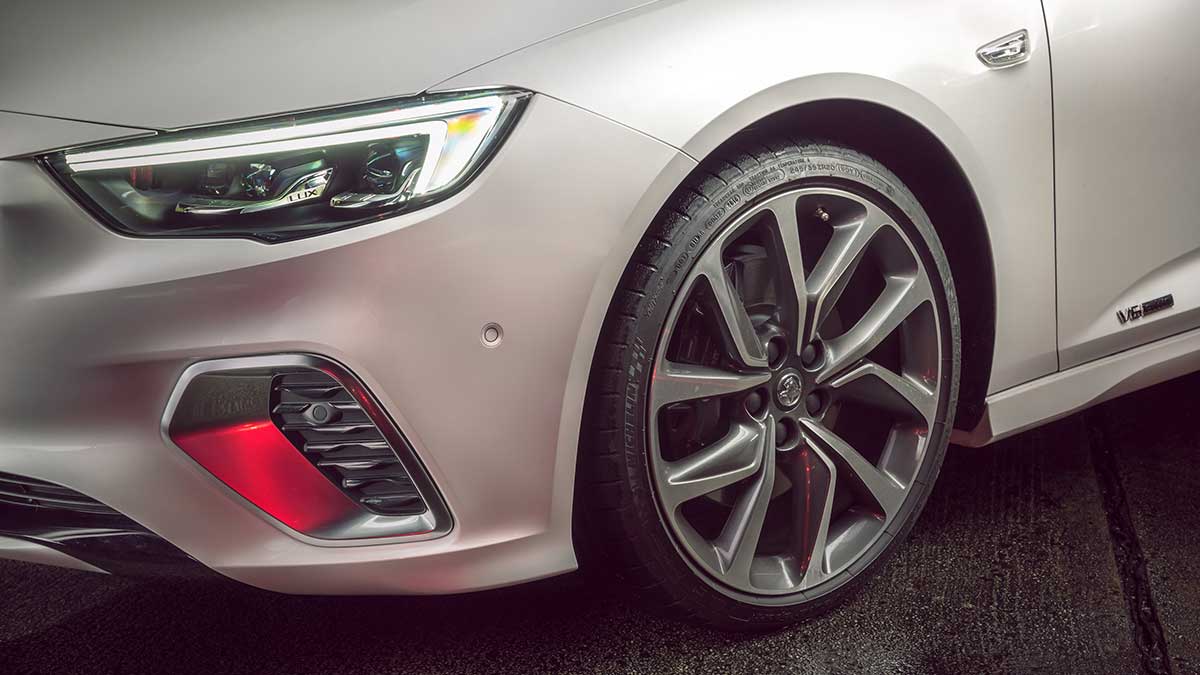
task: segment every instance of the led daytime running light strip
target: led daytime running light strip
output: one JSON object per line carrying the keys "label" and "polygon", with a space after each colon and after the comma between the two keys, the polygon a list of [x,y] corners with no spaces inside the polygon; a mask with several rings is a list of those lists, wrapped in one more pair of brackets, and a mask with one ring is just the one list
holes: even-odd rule
{"label": "led daytime running light strip", "polygon": [[430,119],[480,111],[496,113],[505,105],[503,99],[497,95],[404,108],[355,117],[201,138],[153,143],[99,150],[67,153],[63,159],[73,172],[82,172],[220,159],[316,148],[424,133],[431,137],[421,180],[426,183],[433,178],[429,161],[439,157],[447,134],[447,122]]}

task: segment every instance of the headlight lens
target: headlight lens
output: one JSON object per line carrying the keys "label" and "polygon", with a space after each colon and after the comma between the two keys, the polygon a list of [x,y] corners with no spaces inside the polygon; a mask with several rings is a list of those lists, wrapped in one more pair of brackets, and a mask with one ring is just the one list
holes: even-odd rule
{"label": "headlight lens", "polygon": [[146,236],[248,236],[271,242],[288,240],[338,229],[425,205],[448,196],[468,182],[480,170],[511,127],[529,94],[511,89],[429,97],[256,122],[165,134],[150,139],[65,151],[41,158],[72,192],[123,233]]}

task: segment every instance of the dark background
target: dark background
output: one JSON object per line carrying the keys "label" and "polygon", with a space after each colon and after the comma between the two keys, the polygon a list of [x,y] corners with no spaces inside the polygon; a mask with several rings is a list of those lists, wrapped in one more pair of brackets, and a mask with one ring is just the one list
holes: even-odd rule
{"label": "dark background", "polygon": [[884,673],[1044,672],[1049,673],[1200,673],[1200,466],[1200,434],[1196,406],[1200,377],[1192,376],[1126,397],[984,449],[952,448],[932,497],[908,544],[889,567],[847,606],[821,620],[760,636],[730,636],[657,618],[604,579],[582,573],[484,594],[436,598],[310,598],[276,595],[224,581],[141,581],[0,561],[0,673],[96,672],[398,673],[599,672],[674,673],[753,672]]}

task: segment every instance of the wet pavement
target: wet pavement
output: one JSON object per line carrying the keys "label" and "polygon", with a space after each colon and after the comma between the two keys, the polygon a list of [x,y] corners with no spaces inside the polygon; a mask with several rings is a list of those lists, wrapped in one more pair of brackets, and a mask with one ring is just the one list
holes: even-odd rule
{"label": "wet pavement", "polygon": [[0,673],[222,672],[271,673],[708,673],[741,672],[854,673],[1200,673],[1200,465],[1200,427],[1193,416],[1200,376],[1164,384],[982,450],[953,448],[929,504],[909,543],[886,571],[845,607],[821,620],[762,636],[729,636],[664,620],[640,608],[610,583],[582,573],[490,593],[442,598],[307,598],[276,595],[222,581],[146,582],[0,561]]}

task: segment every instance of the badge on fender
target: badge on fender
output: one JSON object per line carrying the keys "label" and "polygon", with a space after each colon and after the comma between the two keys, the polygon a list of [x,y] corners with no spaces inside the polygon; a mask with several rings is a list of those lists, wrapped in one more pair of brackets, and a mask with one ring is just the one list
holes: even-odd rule
{"label": "badge on fender", "polygon": [[1174,304],[1173,294],[1168,294],[1163,296],[1118,310],[1116,314],[1118,321],[1123,325],[1130,321],[1138,319],[1151,314],[1171,308]]}

